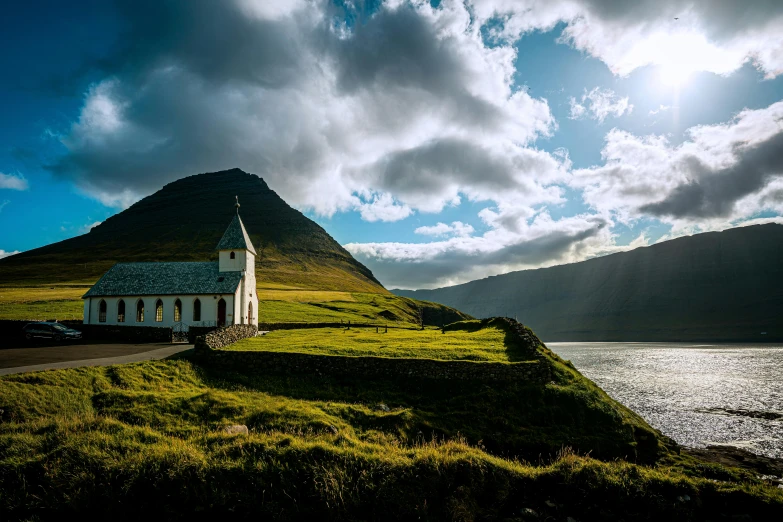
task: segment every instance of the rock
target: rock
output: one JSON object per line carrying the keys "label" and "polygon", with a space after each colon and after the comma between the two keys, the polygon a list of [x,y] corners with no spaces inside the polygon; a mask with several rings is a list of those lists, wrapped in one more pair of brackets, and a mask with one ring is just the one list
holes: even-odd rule
{"label": "rock", "polygon": [[681,502],[686,502],[690,501],[690,497],[687,495],[677,496],[677,500]]}
{"label": "rock", "polygon": [[339,432],[338,428],[332,425],[329,425],[328,430],[335,435],[337,435]]}
{"label": "rock", "polygon": [[521,509],[521,514],[526,517],[537,517],[538,515],[536,511],[530,508],[525,508]]}
{"label": "rock", "polygon": [[378,408],[383,411],[386,412],[387,412],[391,411],[389,407],[384,403],[379,403]]}
{"label": "rock", "polygon": [[557,506],[557,505],[549,500],[546,500],[545,503],[548,507],[552,508],[556,508]]}
{"label": "rock", "polygon": [[246,425],[232,425],[225,428],[225,432],[230,435],[248,435],[249,431]]}
{"label": "rock", "polygon": [[570,516],[566,518],[566,522],[577,522],[577,520],[572,517],[570,517]]}

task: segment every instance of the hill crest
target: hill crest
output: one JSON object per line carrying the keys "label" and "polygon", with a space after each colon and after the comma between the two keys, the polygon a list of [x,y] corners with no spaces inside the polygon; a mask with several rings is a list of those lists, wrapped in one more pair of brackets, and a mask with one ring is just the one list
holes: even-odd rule
{"label": "hill crest", "polygon": [[215,248],[235,212],[235,196],[239,195],[241,216],[258,254],[257,267],[260,279],[276,284],[304,288],[387,293],[371,271],[357,261],[320,226],[286,203],[258,176],[235,169],[194,175],[170,183],[121,212],[109,218],[86,234],[31,250],[0,260],[0,284],[49,281],[83,281],[94,279],[118,261],[201,261],[216,258]]}

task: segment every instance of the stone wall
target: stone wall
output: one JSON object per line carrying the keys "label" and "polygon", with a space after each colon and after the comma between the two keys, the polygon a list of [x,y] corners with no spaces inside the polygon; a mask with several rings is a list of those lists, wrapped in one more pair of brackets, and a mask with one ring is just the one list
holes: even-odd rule
{"label": "stone wall", "polygon": [[216,350],[237,342],[242,339],[256,336],[258,329],[255,325],[232,325],[220,328],[212,331],[201,337],[197,337],[195,347],[196,351],[203,351]]}
{"label": "stone wall", "polygon": [[256,334],[256,327],[246,325],[234,325],[213,331],[196,340],[196,355],[203,363],[216,368],[245,372],[255,372],[341,376],[365,376],[379,378],[419,378],[476,381],[522,381],[538,383],[545,383],[551,380],[550,366],[542,359],[511,363],[433,360],[429,359],[371,357],[351,357],[285,352],[250,351],[229,351],[219,349]]}
{"label": "stone wall", "polygon": [[341,376],[362,376],[378,378],[420,378],[475,381],[522,381],[540,383],[550,382],[551,378],[548,365],[540,361],[528,361],[516,363],[505,363],[431,360],[427,359],[335,356],[286,352],[240,351],[210,350],[201,348],[196,355],[207,365],[217,368],[243,372],[257,372],[287,374],[299,374]]}

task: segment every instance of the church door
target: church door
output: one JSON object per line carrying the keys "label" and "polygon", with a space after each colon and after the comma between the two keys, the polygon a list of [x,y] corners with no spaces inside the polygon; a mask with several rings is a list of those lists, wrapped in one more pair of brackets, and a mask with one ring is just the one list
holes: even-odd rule
{"label": "church door", "polygon": [[218,327],[222,327],[226,325],[226,304],[225,300],[221,298],[218,302],[217,319]]}

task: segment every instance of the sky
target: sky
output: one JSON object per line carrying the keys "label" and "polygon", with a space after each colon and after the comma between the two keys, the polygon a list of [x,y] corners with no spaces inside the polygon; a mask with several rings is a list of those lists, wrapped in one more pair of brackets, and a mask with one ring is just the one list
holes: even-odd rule
{"label": "sky", "polygon": [[776,0],[470,0],[462,1],[254,0],[132,0],[63,2],[32,0],[5,6],[0,22],[5,48],[0,63],[0,258],[81,234],[173,180],[194,174],[237,167],[260,176],[286,201],[319,223],[389,288],[435,288],[511,271],[574,262],[694,233],[783,220],[783,2]]}

